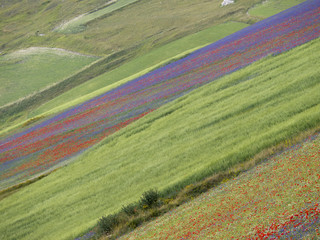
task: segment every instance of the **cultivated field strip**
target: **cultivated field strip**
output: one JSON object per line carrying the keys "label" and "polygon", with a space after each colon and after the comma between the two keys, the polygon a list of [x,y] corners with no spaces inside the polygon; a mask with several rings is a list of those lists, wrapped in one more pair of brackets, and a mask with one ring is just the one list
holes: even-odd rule
{"label": "cultivated field strip", "polygon": [[102,17],[113,12],[122,8],[137,1],[138,0],[111,0],[106,3],[107,6],[97,10],[84,14],[81,15],[63,24],[55,29],[56,31],[67,34],[80,32],[84,30],[86,26],[85,25],[94,20],[100,17]]}
{"label": "cultivated field strip", "polygon": [[0,142],[0,172],[1,188],[9,187],[47,170],[92,146],[111,134],[169,102],[182,96],[193,90],[226,74],[233,72],[269,55],[275,55],[307,42],[320,36],[320,2],[315,0],[309,0],[297,6],[244,29],[204,48],[197,51],[185,58],[149,73],[91,100],[60,114],[55,117],[22,132],[14,135]]}
{"label": "cultivated field strip", "polygon": [[320,235],[320,176],[319,172],[320,162],[320,135],[315,135],[308,138],[305,142],[291,147],[285,151],[267,160],[253,169],[244,173],[239,176],[228,181],[216,188],[187,203],[152,222],[120,238],[129,240],[134,239],[232,239],[318,239]]}

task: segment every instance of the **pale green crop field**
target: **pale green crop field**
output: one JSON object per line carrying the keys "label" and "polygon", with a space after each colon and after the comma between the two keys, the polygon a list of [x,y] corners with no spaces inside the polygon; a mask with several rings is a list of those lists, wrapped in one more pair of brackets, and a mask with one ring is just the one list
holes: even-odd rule
{"label": "pale green crop field", "polygon": [[108,2],[114,2],[114,3],[99,10],[91,12],[91,13],[84,14],[75,18],[64,24],[59,28],[56,30],[62,33],[76,33],[84,30],[85,28],[85,24],[98,18],[111,13],[128,5],[137,1],[139,0],[112,0]]}
{"label": "pale green crop field", "polygon": [[143,192],[154,187],[166,194],[247,160],[263,150],[300,133],[300,132],[320,125],[320,73],[319,68],[320,38],[281,55],[267,58],[204,86],[164,106],[109,137],[79,157],[69,165],[26,187],[4,199],[0,202],[0,237],[6,239],[71,239],[86,231],[96,223],[99,217],[118,211],[122,205],[137,201]]}
{"label": "pale green crop field", "polygon": [[5,55],[0,56],[0,106],[10,103],[22,98],[62,80],[78,71],[99,58],[96,57],[81,55],[57,49],[43,48],[31,48]]}
{"label": "pale green crop field", "polygon": [[305,1],[306,0],[267,0],[260,4],[258,4],[254,7],[249,10],[248,13],[253,16],[257,16],[265,18],[269,17],[287,9]]}

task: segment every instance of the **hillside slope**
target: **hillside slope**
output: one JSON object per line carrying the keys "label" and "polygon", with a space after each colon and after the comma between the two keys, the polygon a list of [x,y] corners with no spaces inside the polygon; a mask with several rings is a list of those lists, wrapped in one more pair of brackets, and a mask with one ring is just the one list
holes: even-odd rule
{"label": "hillside slope", "polygon": [[[47,103],[45,97],[39,98],[35,96],[31,97],[29,102],[24,101],[24,104],[20,104],[16,106],[9,106],[5,109],[0,109],[0,115],[6,115],[1,118],[0,130],[0,135],[2,136],[12,129],[27,124],[31,118],[43,118],[75,106],[88,100],[138,77],[164,64],[183,57],[188,54],[202,47],[229,35],[249,25],[235,22],[228,22],[223,24],[217,25],[196,33],[169,43],[134,59],[112,70],[109,67],[107,71],[97,77],[92,77],[99,74],[93,68],[85,69],[82,75],[88,75],[92,78],[86,82],[74,87],[68,91],[67,84],[62,84],[61,91],[65,91]],[[53,86],[49,92],[47,91],[45,95],[57,95],[57,90]],[[78,74],[71,77],[75,82],[79,83],[83,77]],[[14,110],[14,108],[21,108],[21,105],[26,105],[20,113]],[[34,100],[30,103],[32,97]],[[7,114],[11,112],[14,114]]]}
{"label": "hillside slope", "polygon": [[[230,21],[246,23],[251,23],[255,20],[246,15],[246,11],[262,0],[242,0],[233,5],[224,8],[220,8],[220,0],[209,2],[205,0],[197,1],[196,5],[193,0],[183,1],[139,0],[118,10],[94,19],[87,24],[84,31],[74,34],[65,34],[54,31],[60,25],[70,20],[87,13],[95,14],[100,11],[106,11],[119,3],[126,5],[126,1],[121,1],[104,8],[109,1],[96,0],[84,1],[61,1],[57,0],[45,1],[34,1],[30,4],[27,0],[22,1],[5,1],[1,3],[0,14],[0,29],[4,33],[0,35],[0,54],[8,53],[30,47],[53,47],[65,49],[90,55],[102,56],[106,59],[82,74],[80,78],[85,74],[85,79],[95,77],[103,72],[107,72],[113,69],[109,64],[109,60],[121,64],[131,60],[165,44],[205,29],[214,26]],[[63,93],[64,89],[68,90],[77,85],[66,86],[62,85],[40,95],[36,98],[14,106],[14,108],[5,109],[5,113],[0,108],[0,126],[11,127],[11,121],[15,125],[29,117],[27,110],[33,107],[37,107]]]}
{"label": "hillside slope", "polygon": [[157,110],[101,142],[68,166],[0,201],[0,231],[4,239],[27,239],[31,237],[35,239],[69,239],[78,235],[94,225],[102,213],[107,214],[118,210],[123,205],[137,200],[143,192],[152,187],[157,187],[162,191],[173,191],[219,171],[227,169],[235,164],[245,161],[264,149],[297,134],[302,131],[319,125],[320,101],[319,97],[320,87],[318,66],[320,40],[318,39],[280,55],[262,60],[244,69],[209,84]]}
{"label": "hillside slope", "polygon": [[248,65],[253,62],[271,54],[277,54],[316,38],[320,35],[320,20],[319,15],[320,9],[316,1],[309,1],[304,4],[253,25],[193,53],[187,57],[158,69],[127,83],[93,99],[30,128],[7,138],[0,142],[2,168],[0,172],[1,186],[3,188],[16,184],[62,163],[134,121],[155,110],[166,103],[178,98],[199,87],[224,75],[235,71]]}
{"label": "hillside slope", "polygon": [[[177,39],[213,26],[217,26],[228,21],[235,21],[244,23],[252,23],[258,20],[245,13],[252,7],[261,1],[246,0],[238,1],[234,4],[221,8],[218,0],[210,2],[204,1],[198,1],[196,5],[191,1],[180,2],[170,1],[166,2],[158,0],[148,1],[148,5],[143,1],[132,4],[109,14],[97,17],[102,12],[108,12],[109,7],[105,7],[109,2],[98,0],[92,0],[84,2],[62,1],[53,0],[44,2],[35,1],[27,5],[25,1],[4,1],[0,10],[0,17],[4,34],[2,35],[3,39],[2,52],[8,52],[26,47],[41,46],[60,47],[90,54],[100,55],[112,54],[111,59],[123,63],[130,60],[137,55],[141,56],[150,50]],[[52,88],[53,93],[47,91],[32,99],[9,109],[5,109],[6,113],[0,112],[2,129],[15,126],[21,122],[30,119],[30,111],[55,97],[78,84],[64,86],[62,83],[58,88]],[[90,24],[86,24],[83,33],[75,34],[61,34],[52,30],[61,24],[75,17],[83,15],[85,13],[90,13]],[[102,69],[110,71],[107,59],[97,64],[96,68],[91,68],[78,78],[94,77],[100,74]],[[116,5],[122,6],[123,0],[109,6],[114,10]],[[42,116],[30,120],[26,124],[44,118]],[[52,105],[60,102],[62,96],[55,102],[51,102]],[[110,26],[120,27],[118,30],[110,29]],[[130,24],[122,19],[130,18]],[[119,43],[124,41],[123,46],[117,47]],[[156,35],[152,32],[160,28]],[[288,6],[298,3],[294,2],[287,5]],[[168,23],[170,23],[170,31],[168,31]],[[91,70],[98,71],[94,75]],[[138,35],[135,41],[132,37]],[[135,34],[131,35],[134,27]],[[103,51],[106,47],[109,51]],[[127,35],[132,36],[127,39]],[[127,55],[132,55],[128,59]],[[144,18],[139,17],[142,14]]]}
{"label": "hillside slope", "polygon": [[88,230],[103,213],[108,214],[120,209],[122,205],[135,201],[150,187],[158,187],[164,194],[171,193],[187,185],[246,161],[265,149],[296,135],[305,130],[319,126],[320,112],[320,87],[319,58],[320,10],[319,1],[309,0],[304,6],[285,13],[243,30],[194,53],[185,58],[149,73],[39,124],[0,141],[0,169],[1,189],[70,162],[69,166],[64,167],[45,178],[5,198],[0,200],[0,239],[71,239]]}

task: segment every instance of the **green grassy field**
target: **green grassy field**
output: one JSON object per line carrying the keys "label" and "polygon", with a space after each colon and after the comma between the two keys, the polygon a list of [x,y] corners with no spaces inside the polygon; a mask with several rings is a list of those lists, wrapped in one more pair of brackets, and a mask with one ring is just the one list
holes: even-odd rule
{"label": "green grassy field", "polygon": [[319,70],[320,38],[279,56],[266,58],[232,74],[226,76],[164,106],[106,139],[79,157],[71,164],[3,199],[0,203],[0,233],[4,239],[47,239],[70,239],[84,232],[96,223],[97,219],[103,215],[118,211],[122,205],[137,201],[143,192],[154,186],[166,194],[245,161],[267,148],[320,124],[320,93]]}
{"label": "green grassy field", "polygon": [[4,105],[17,100],[51,85],[59,81],[60,81],[76,72],[80,69],[98,59],[97,58],[64,51],[59,49],[41,48],[32,48],[21,51],[18,51],[11,54],[0,56],[0,106]]}
{"label": "green grassy field", "polygon": [[128,5],[137,1],[139,0],[111,0],[110,3],[113,3],[112,4],[108,6],[93,12],[86,14],[84,14],[73,19],[56,29],[58,32],[65,33],[75,33],[80,32],[85,30],[85,25],[90,22],[94,20],[107,14],[109,14]]}
{"label": "green grassy field", "polygon": [[253,16],[256,16],[266,18],[276,14],[289,8],[305,1],[306,0],[267,0],[262,3],[257,5],[249,10],[248,13]]}
{"label": "green grassy field", "polygon": [[155,68],[173,60],[181,57],[199,48],[216,41],[241,29],[249,25],[244,23],[232,22],[228,22],[228,23],[217,25],[167,44],[152,51],[144,55],[140,56],[125,64],[111,71],[109,71],[78,86],[43,104],[35,109],[28,110],[28,113],[17,119],[3,124],[0,128],[0,134],[3,134],[8,131],[17,127],[21,126],[31,118],[48,116],[81,103],[107,91],[126,82],[142,75]]}

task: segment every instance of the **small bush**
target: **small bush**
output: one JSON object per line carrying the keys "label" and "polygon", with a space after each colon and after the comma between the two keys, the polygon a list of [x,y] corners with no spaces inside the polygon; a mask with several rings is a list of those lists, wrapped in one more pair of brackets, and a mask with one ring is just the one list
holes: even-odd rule
{"label": "small bush", "polygon": [[152,209],[152,211],[150,213],[150,217],[157,217],[161,215],[161,212],[157,209]]}
{"label": "small bush", "polygon": [[112,233],[112,232],[115,227],[119,222],[117,216],[115,215],[108,215],[107,217],[103,217],[98,221],[98,225],[99,233],[104,234],[108,234]]}
{"label": "small bush", "polygon": [[135,204],[130,204],[126,206],[122,206],[122,211],[129,216],[132,216],[136,214],[137,212]]}
{"label": "small bush", "polygon": [[139,218],[135,218],[130,221],[128,225],[131,229],[135,229],[136,228],[142,224],[144,220],[142,217],[137,217]]}
{"label": "small bush", "polygon": [[141,196],[140,202],[143,208],[150,208],[155,205],[158,201],[160,196],[158,191],[152,189],[148,191],[143,193],[142,198]]}

